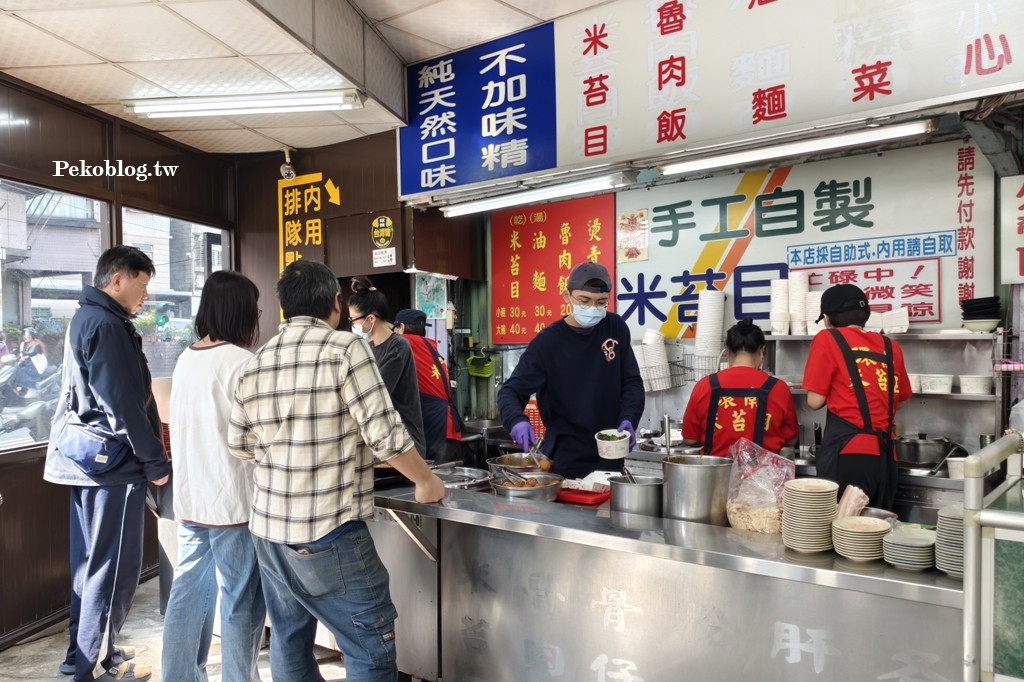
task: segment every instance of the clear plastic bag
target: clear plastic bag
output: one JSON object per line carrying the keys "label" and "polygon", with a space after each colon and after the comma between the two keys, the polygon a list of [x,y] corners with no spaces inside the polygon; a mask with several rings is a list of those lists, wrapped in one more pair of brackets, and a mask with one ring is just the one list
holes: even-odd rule
{"label": "clear plastic bag", "polygon": [[765,449],[743,437],[730,448],[733,461],[727,507],[727,514],[730,524],[734,528],[766,533],[781,533],[782,502],[785,483],[795,477],[795,463],[777,454]]}

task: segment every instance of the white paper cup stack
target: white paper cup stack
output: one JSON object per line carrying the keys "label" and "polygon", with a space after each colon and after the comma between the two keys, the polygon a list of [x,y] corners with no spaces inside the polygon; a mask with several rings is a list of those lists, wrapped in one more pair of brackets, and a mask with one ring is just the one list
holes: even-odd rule
{"label": "white paper cup stack", "polygon": [[824,329],[824,322],[820,323],[816,322],[821,312],[821,300],[824,292],[809,292],[806,294],[805,311],[805,317],[807,328],[807,334],[814,335]]}
{"label": "white paper cup stack", "polygon": [[669,364],[669,369],[671,380],[671,385],[674,387],[682,386],[686,381],[685,348],[677,339],[666,340],[665,346]]}
{"label": "white paper cup stack", "polygon": [[770,303],[769,316],[772,334],[784,335],[789,333],[790,324],[789,301],[789,281],[784,279],[771,280]]}
{"label": "white paper cup stack", "polygon": [[699,292],[698,303],[697,326],[694,350],[695,354],[701,356],[717,356],[721,353],[723,342],[724,326],[725,292],[710,289]]}
{"label": "white paper cup stack", "polygon": [[646,329],[639,351],[643,354],[644,360],[642,365],[638,359],[641,369],[641,374],[647,391],[665,390],[672,387],[671,373],[667,355],[664,335],[656,330]]}

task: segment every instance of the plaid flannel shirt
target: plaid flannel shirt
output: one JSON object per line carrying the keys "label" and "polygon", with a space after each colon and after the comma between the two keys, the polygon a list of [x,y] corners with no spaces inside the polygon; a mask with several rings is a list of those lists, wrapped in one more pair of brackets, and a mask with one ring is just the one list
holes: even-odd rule
{"label": "plaid flannel shirt", "polygon": [[281,324],[280,331],[245,365],[236,390],[229,431],[229,446],[234,456],[255,462],[255,491],[250,526],[252,534],[273,542],[293,544],[317,540],[348,521],[371,518],[373,505],[373,454],[382,461],[396,457],[414,445],[390,399],[368,345],[351,333],[334,331],[324,321],[309,317],[294,317]]}

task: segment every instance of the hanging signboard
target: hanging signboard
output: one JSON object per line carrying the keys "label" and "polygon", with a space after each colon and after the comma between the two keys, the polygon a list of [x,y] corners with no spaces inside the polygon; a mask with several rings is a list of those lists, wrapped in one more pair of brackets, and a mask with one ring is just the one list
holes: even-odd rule
{"label": "hanging signboard", "polygon": [[618,193],[618,214],[647,210],[650,217],[649,260],[618,264],[616,292],[619,309],[637,339],[651,326],[669,337],[693,335],[698,293],[709,286],[727,292],[726,327],[744,316],[768,322],[770,280],[787,277],[790,268],[808,271],[811,291],[820,291],[836,283],[853,282],[865,290],[874,311],[907,307],[911,324],[932,328],[960,326],[959,300],[992,295],[995,275],[983,265],[994,261],[994,220],[994,185],[992,168],[973,144],[948,143],[878,154],[872,154]]}
{"label": "hanging signboard", "polygon": [[544,326],[571,313],[571,307],[562,297],[569,273],[576,264],[589,260],[605,265],[614,280],[616,251],[615,244],[615,194],[599,196],[495,212],[492,216],[491,290],[492,294],[492,341],[497,344],[528,343]]}
{"label": "hanging signboard", "polygon": [[1015,284],[1024,283],[1024,175],[1000,178],[1000,222],[1001,226],[1000,235],[1001,239],[1000,258],[1000,280],[1002,284]]}

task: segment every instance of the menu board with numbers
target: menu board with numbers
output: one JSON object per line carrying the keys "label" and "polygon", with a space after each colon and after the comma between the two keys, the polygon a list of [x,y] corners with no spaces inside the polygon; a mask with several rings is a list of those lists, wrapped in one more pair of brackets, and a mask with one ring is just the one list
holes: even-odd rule
{"label": "menu board with numbers", "polygon": [[[527,343],[545,326],[572,312],[563,297],[569,273],[575,265],[588,260],[605,265],[614,281],[615,247],[615,195],[607,194],[594,197],[518,208],[492,213],[492,228],[492,342],[496,344],[512,344]],[[609,307],[614,310],[614,296]]]}

